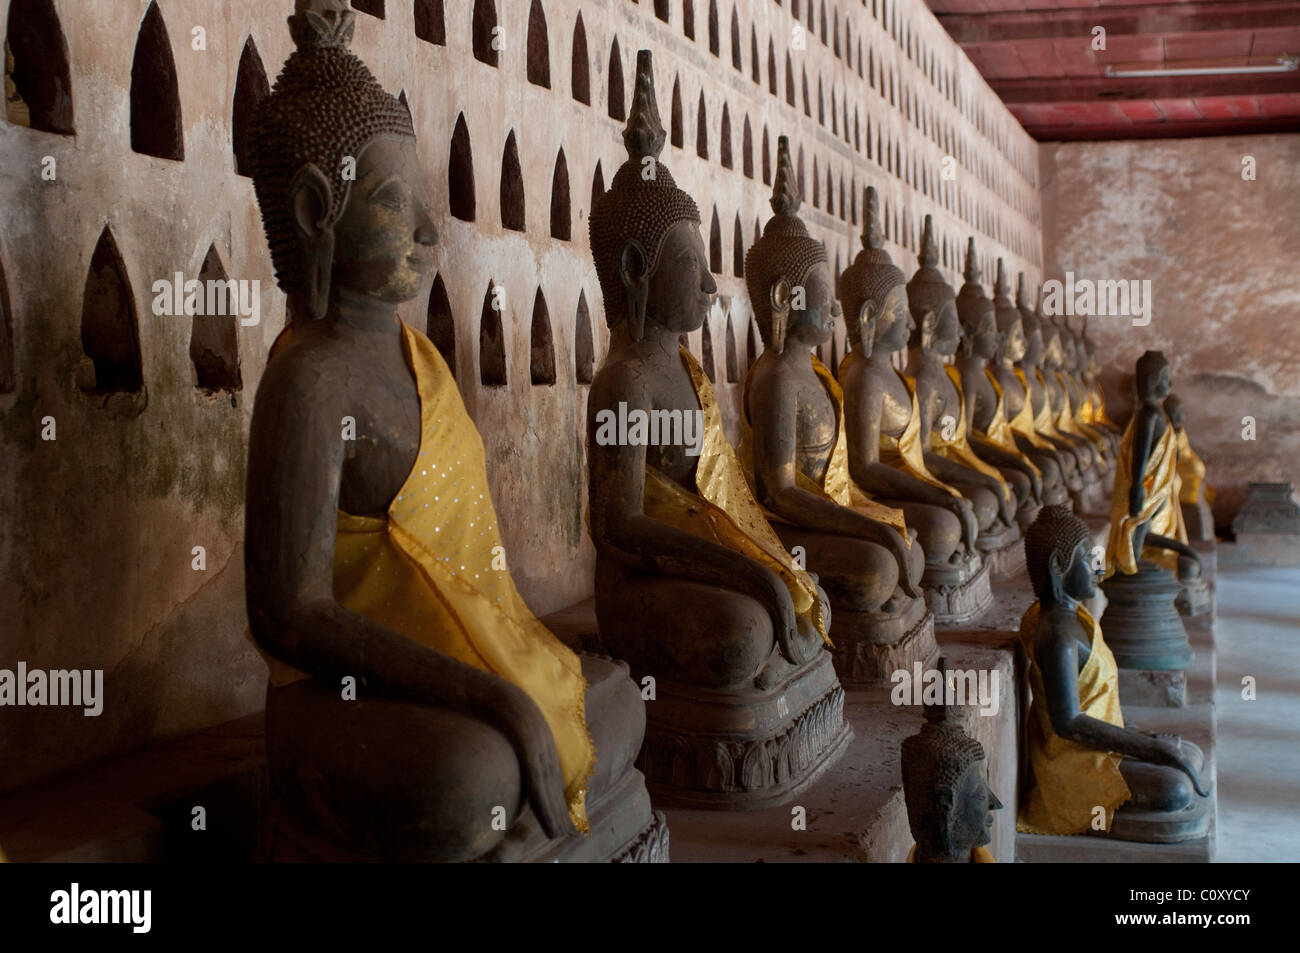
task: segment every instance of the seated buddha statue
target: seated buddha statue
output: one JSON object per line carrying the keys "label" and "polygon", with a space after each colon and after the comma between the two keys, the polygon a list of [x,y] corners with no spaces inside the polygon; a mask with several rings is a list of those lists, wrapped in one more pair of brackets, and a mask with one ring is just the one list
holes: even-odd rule
{"label": "seated buddha statue", "polygon": [[1177,471],[1179,487],[1178,497],[1183,515],[1183,522],[1188,539],[1199,541],[1214,540],[1213,516],[1210,509],[1214,500],[1214,489],[1205,480],[1206,466],[1191,446],[1186,430],[1184,410],[1179,398],[1171,393],[1164,401],[1164,408],[1177,437]]}
{"label": "seated buddha statue", "polygon": [[956,362],[969,419],[969,442],[976,454],[996,467],[1017,494],[1017,521],[1022,528],[1030,524],[1044,502],[1058,503],[1069,497],[1060,482],[1059,470],[1053,465],[1046,473],[1020,449],[1006,414],[1005,396],[989,362],[996,359],[1003,346],[1005,335],[998,331],[995,308],[979,282],[980,276],[973,236],[969,241],[964,276],[966,280],[956,298],[961,340]]}
{"label": "seated buddha statue", "polygon": [[1053,320],[1042,320],[1042,329],[1044,344],[1044,355],[1040,373],[1043,378],[1048,405],[1051,410],[1053,424],[1058,434],[1069,443],[1086,463],[1086,472],[1099,481],[1103,480],[1108,466],[1108,459],[1102,452],[1103,442],[1100,437],[1094,439],[1084,432],[1077,421],[1067,382],[1066,369],[1066,353],[1061,327]]}
{"label": "seated buddha statue", "polygon": [[[901,747],[901,773],[909,826],[915,842],[907,859],[909,863],[994,863],[994,859],[986,845],[990,842],[994,811],[1003,807],[988,782],[984,747],[963,729],[959,708],[941,703],[924,705],[924,721],[919,732],[903,740]],[[939,658],[937,669],[947,677],[945,659]]]}
{"label": "seated buddha statue", "polygon": [[[723,433],[720,409],[707,376],[678,338],[704,325],[716,287],[701,234],[699,209],[659,159],[666,137],[657,109],[651,53],[640,51],[632,112],[623,135],[628,157],[590,214],[591,247],[610,330],[609,350],[591,385],[587,413],[591,537],[596,549],[596,607],[601,641],[612,655],[630,662],[635,678],[653,677],[656,685],[641,762],[658,799],[704,807],[755,808],[784,802],[838,758],[851,733],[842,718],[843,696],[827,646],[831,618],[825,592],[790,554],[750,492],[740,461]],[[617,440],[600,422],[621,407],[626,414],[700,420],[702,438],[691,447],[681,431],[665,425],[639,439]],[[867,552],[882,575],[895,567],[890,552]],[[875,577],[862,583],[877,604],[886,600]]]}
{"label": "seated buddha statue", "polygon": [[[536,619],[497,560],[502,541],[489,489],[482,441],[436,346],[398,317],[398,307],[420,294],[436,242],[410,114],[349,49],[356,17],[342,0],[299,0],[289,25],[296,48],[256,115],[254,183],[278,284],[288,296],[291,330],[281,336],[259,386],[250,430],[245,556],[250,634],[271,668],[266,705],[266,744],[275,815],[271,859],[442,861],[485,859],[625,859],[650,837],[666,853],[665,833],[632,762],[644,728],[644,704],[624,665],[574,654]],[[345,176],[342,157],[355,158],[355,179]]]}
{"label": "seated buddha statue", "polygon": [[1109,416],[1106,409],[1104,392],[1100,382],[1101,364],[1094,345],[1087,335],[1087,322],[1085,318],[1084,326],[1078,337],[1081,347],[1081,374],[1088,396],[1087,407],[1089,424],[1112,436],[1118,455],[1118,443],[1123,431]]}
{"label": "seated buddha statue", "polygon": [[835,659],[842,679],[879,681],[918,658],[927,662],[934,652],[933,626],[919,587],[926,557],[901,509],[873,500],[850,476],[842,393],[830,371],[816,357],[814,349],[831,338],[837,309],[824,246],[810,236],[797,214],[801,203],[785,136],[778,140],[777,171],[771,205],[775,214],[746,257],[746,281],[764,349],[747,376],[743,392],[741,458],[755,494],[787,548],[801,547],[830,599],[835,619]]}
{"label": "seated buddha statue", "polygon": [[960,492],[975,508],[979,529],[977,548],[994,561],[994,574],[1012,574],[1023,569],[1015,491],[1000,471],[977,454],[969,441],[969,418],[959,368],[944,361],[956,354],[961,338],[955,294],[937,268],[938,254],[933,235],[930,217],[926,217],[919,262],[921,266],[905,288],[915,326],[909,342],[909,361],[905,372],[915,383],[919,411],[923,459],[930,473]]}
{"label": "seated buddha statue", "polygon": [[1025,537],[1027,562],[1036,600],[1021,618],[1020,638],[1030,661],[1029,680],[1033,695],[1026,728],[1027,763],[1032,775],[1019,808],[1017,827],[1020,832],[1055,835],[1104,832],[1123,840],[1184,839],[1204,835],[1211,814],[1195,804],[1192,793],[1208,796],[1199,776],[1204,761],[1197,747],[1172,735],[1153,735],[1125,725],[1119,697],[1118,669],[1098,623],[1083,606],[1096,592],[1096,576],[1090,560],[1091,534],[1085,523],[1062,506],[1045,506]]}
{"label": "seated buddha statue", "polygon": [[1059,374],[1068,394],[1075,424],[1079,431],[1093,443],[1104,462],[1104,472],[1113,480],[1120,433],[1098,425],[1095,419],[1094,398],[1085,376],[1085,369],[1088,358],[1082,334],[1063,320],[1059,330],[1064,359]]}
{"label": "seated buddha statue", "polygon": [[964,622],[991,602],[987,568],[977,548],[981,522],[987,527],[998,517],[997,501],[991,495],[982,498],[981,508],[931,472],[924,456],[921,411],[914,378],[895,369],[894,356],[906,347],[915,327],[908,302],[905,276],[885,252],[876,191],[868,186],[864,222],[863,249],[840,278],[840,296],[847,310],[846,322],[851,349],[841,363],[839,378],[843,387],[850,473],[855,483],[881,503],[904,510],[908,525],[916,529],[926,557],[923,585],[938,622]]}

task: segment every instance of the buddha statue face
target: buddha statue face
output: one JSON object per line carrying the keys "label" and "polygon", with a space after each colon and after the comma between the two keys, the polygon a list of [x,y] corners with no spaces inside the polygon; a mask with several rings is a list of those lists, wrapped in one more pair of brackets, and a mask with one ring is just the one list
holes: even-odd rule
{"label": "buddha statue face", "polygon": [[[909,309],[904,285],[898,283],[888,291],[879,309],[871,316],[870,321],[874,326],[873,343],[873,352],[894,353],[906,347],[912,332],[916,326]],[[866,305],[869,312],[873,305],[869,301]]]}
{"label": "buddha statue face", "polygon": [[1065,505],[1043,506],[1038,516],[1025,533],[1025,548],[1026,562],[1035,595],[1043,605],[1086,601],[1096,594],[1098,580],[1103,567],[1092,560],[1092,537],[1087,525]]}
{"label": "buddha statue face", "polygon": [[[432,261],[431,251],[438,238],[429,214],[429,203],[419,171],[416,143],[410,138],[385,136],[372,140],[357,158],[356,176],[343,211],[334,225],[332,291],[341,298],[371,299],[396,305],[417,298]],[[309,228],[311,218],[319,208],[310,183],[302,179],[292,201],[301,228]]]}
{"label": "buddha statue face", "polygon": [[1025,334],[1023,322],[1018,318],[1011,321],[1002,337],[1000,353],[1003,358],[1013,364],[1021,362],[1027,354],[1028,344]]}
{"label": "buddha statue face", "polygon": [[692,332],[700,328],[706,319],[717,285],[710,271],[705,247],[698,225],[682,220],[673,225],[665,235],[655,268],[649,279],[646,309],[647,322],[655,322],[673,335]]}
{"label": "buddha statue face", "polygon": [[1136,383],[1139,396],[1146,402],[1161,402],[1169,395],[1171,388],[1171,373],[1168,363],[1160,352],[1148,351],[1137,361],[1136,376]]}
{"label": "buddha statue face", "polygon": [[1177,429],[1182,429],[1184,426],[1184,413],[1181,401],[1175,394],[1171,394],[1164,400],[1164,408],[1172,426]]}
{"label": "buddha statue face", "polygon": [[786,338],[787,344],[810,350],[830,339],[834,333],[835,323],[841,312],[840,307],[834,296],[828,266],[824,263],[818,263],[811,267],[800,286],[803,292],[802,299],[803,309],[792,306],[801,302],[797,292],[793,295]]}
{"label": "buddha statue face", "polygon": [[956,353],[960,340],[960,328],[955,300],[949,298],[941,305],[938,315],[932,319],[934,322],[930,348],[935,354],[946,357]]}
{"label": "buddha statue face", "polygon": [[1041,328],[1036,325],[1032,327],[1024,327],[1025,337],[1025,348],[1020,360],[1026,365],[1037,366],[1043,359],[1045,351],[1045,344]]}
{"label": "buddha statue face", "polygon": [[1052,325],[1043,330],[1043,347],[1042,356],[1045,366],[1054,370],[1060,369],[1063,365],[1064,357],[1059,330]]}
{"label": "buddha statue face", "polygon": [[1002,337],[998,332],[992,306],[982,311],[977,325],[970,334],[970,350],[974,356],[986,360],[994,358],[1002,345]]}
{"label": "buddha statue face", "polygon": [[986,780],[986,762],[981,759],[968,766],[957,783],[955,794],[955,803],[949,815],[948,841],[959,855],[990,842],[994,818],[992,812],[1002,807]]}
{"label": "buddha statue face", "polygon": [[[1058,552],[1052,555],[1051,571],[1055,577],[1059,575],[1059,586],[1062,593],[1077,602],[1083,602],[1093,597],[1097,590],[1097,572],[1092,563],[1089,542],[1079,542],[1068,553]],[[1061,566],[1063,559],[1065,564]]]}

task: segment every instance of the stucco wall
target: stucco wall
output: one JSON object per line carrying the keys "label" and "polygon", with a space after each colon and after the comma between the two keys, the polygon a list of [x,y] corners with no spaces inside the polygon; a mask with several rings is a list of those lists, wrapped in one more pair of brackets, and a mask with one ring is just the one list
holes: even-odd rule
{"label": "stucco wall", "polygon": [[[129,131],[132,58],[149,0],[53,0],[68,46],[76,135],[61,136],[0,122],[0,250],[13,316],[17,389],[0,397],[0,667],[103,668],[107,699],[99,719],[61,709],[6,708],[0,738],[1,790],[70,765],[254,711],[263,703],[264,667],[244,638],[242,509],[245,444],[253,398],[270,343],[284,323],[284,298],[275,287],[250,181],[235,174],[231,118],[241,51],[251,35],[271,80],[290,51],[287,0],[159,0],[178,74],[184,162],[133,153]],[[976,234],[989,279],[996,256],[1037,280],[1041,253],[1036,149],[920,1],[818,4],[802,51],[790,3],[672,0],[664,23],[653,0],[544,0],[551,88],[526,82],[529,1],[496,0],[504,45],[495,69],[470,52],[474,0],[444,0],[445,46],[416,37],[412,0],[387,0],[384,19],[359,14],[354,48],[388,89],[408,94],[441,238],[436,264],[454,315],[459,384],[486,443],[493,492],[519,588],[540,614],[590,595],[593,552],[585,530],[584,387],[575,381],[574,318],[580,292],[590,305],[598,363],[608,340],[586,235],[596,165],[608,184],[623,156],[620,123],[607,110],[612,41],[619,43],[625,100],[630,101],[637,49],[653,48],[661,114],[670,123],[674,82],[681,84],[683,146],[668,146],[663,160],[703,209],[706,244],[716,209],[721,245],[720,296],[709,323],[722,407],[733,439],[740,383],[726,381],[727,322],[733,323],[739,378],[744,376],[750,316],[732,245],[737,216],[746,247],[770,214],[762,153],[786,133],[806,158],[805,219],[842,269],[859,247],[863,189],[875,184],[890,214],[890,251],[910,274],[924,214],[933,212],[947,270],[955,281],[967,235]],[[178,271],[195,278],[211,246],[231,278],[261,281],[261,324],[238,330],[243,389],[213,397],[198,390],[189,356],[190,320],[151,314],[151,283]],[[145,391],[120,411],[88,399],[77,386],[82,298],[91,255],[106,224],[119,246],[138,312]],[[493,282],[505,288],[506,386],[479,384],[479,320],[486,288]],[[461,115],[471,135],[477,214],[472,224],[449,215],[449,141]],[[503,147],[512,130],[519,147],[527,221],[525,232],[502,229],[499,197]],[[556,358],[556,384],[533,386],[529,372],[533,302],[539,286],[546,297]],[[572,241],[550,237],[552,172],[561,147],[569,170]],[[574,33],[580,13],[586,37],[591,106],[572,96]],[[703,89],[709,158],[697,156],[697,111]],[[730,117],[732,169],[720,164],[723,109]],[[732,7],[739,23],[741,71],[732,67]],[[786,103],[787,55],[795,73],[796,107]],[[423,328],[427,300],[420,298],[404,315]],[[751,129],[753,178],[745,176],[745,122]],[[717,6],[718,54],[710,52],[710,6]],[[769,45],[776,58],[777,95],[768,91]],[[206,547],[207,571],[192,569],[193,547]],[[55,181],[40,178],[45,155],[58,161]],[[684,36],[683,6],[693,7],[694,40]],[[190,48],[195,26],[206,29],[206,52]],[[57,441],[40,439],[46,416],[57,421]],[[954,155],[953,181],[940,178],[947,154]],[[834,191],[833,211],[827,211],[827,168]],[[812,202],[814,161],[821,195]]]}
{"label": "stucco wall", "polygon": [[[1300,195],[1297,191],[1300,135],[1271,135],[1161,141],[1047,144],[1040,146],[1046,276],[1060,278],[1067,271],[1092,279],[1150,279],[1153,304],[1150,324],[1138,328],[1125,318],[1095,317],[1087,325],[1104,364],[1108,402],[1125,420],[1132,406],[1133,366],[1146,349],[1162,350],[1171,363],[1175,391],[1183,400],[1191,443],[1206,463],[1208,480],[1220,490],[1214,509],[1218,525],[1229,523],[1250,481],[1300,479],[1300,336],[1293,325],[1300,312],[1300,269],[1296,268],[1295,249],[1300,246]],[[1257,440],[1243,440],[1243,417],[1255,419]],[[1243,179],[1246,156],[1254,157],[1254,180]]]}

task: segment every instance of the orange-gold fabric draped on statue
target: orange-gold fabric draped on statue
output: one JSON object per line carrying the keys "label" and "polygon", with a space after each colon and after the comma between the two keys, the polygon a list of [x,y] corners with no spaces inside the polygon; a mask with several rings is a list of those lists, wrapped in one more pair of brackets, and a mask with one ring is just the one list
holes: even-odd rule
{"label": "orange-gold fabric draped on statue", "polygon": [[[1104,808],[1107,832],[1110,828],[1115,809],[1128,801],[1132,795],[1119,769],[1121,754],[1099,751],[1059,736],[1054,730],[1047,707],[1043,677],[1035,653],[1041,605],[1035,601],[1023,615],[1018,635],[1030,661],[1030,683],[1033,695],[1027,733],[1029,759],[1033,774],[1032,783],[1017,815],[1017,830],[1025,833],[1063,835],[1083,833],[1092,826],[1096,806]],[[1118,667],[1096,620],[1080,605],[1076,614],[1090,637],[1090,655],[1078,675],[1078,706],[1081,713],[1121,728],[1124,724],[1118,689]]]}
{"label": "orange-gold fabric draped on statue", "polygon": [[1024,400],[1020,409],[1014,417],[1010,419],[1009,424],[1014,433],[1021,435],[1036,449],[1054,451],[1055,446],[1039,432],[1032,404],[1032,396],[1026,375],[1022,368],[1016,367],[1014,371],[1024,390]]}
{"label": "orange-gold fabric draped on statue", "polygon": [[968,423],[964,394],[959,370],[950,364],[943,367],[954,385],[958,398],[958,416],[951,437],[945,438],[942,432],[944,428],[932,428],[930,434],[930,450],[955,463],[967,467],[996,480],[1005,499],[1010,502],[1013,496],[1011,488],[998,470],[977,456],[968,441]]}
{"label": "orange-gold fabric draped on statue", "polygon": [[[996,863],[995,859],[989,850],[984,846],[977,846],[970,851],[970,863]],[[917,847],[914,843],[909,852],[906,863],[914,863]]]}
{"label": "orange-gold fabric draped on statue", "polygon": [[[360,517],[338,512],[333,584],[336,600],[347,609],[371,619],[401,635],[517,685],[536,702],[552,732],[559,757],[570,815],[579,831],[587,831],[586,792],[595,757],[584,714],[586,684],[577,655],[557,639],[529,610],[508,572],[500,567],[499,554],[504,551],[488,484],[482,439],[466,410],[453,376],[435,346],[422,334],[402,324],[403,339],[420,397],[422,431],[417,461],[384,517]],[[263,652],[274,685],[283,685],[309,676]]]}
{"label": "orange-gold fabric draped on statue", "polygon": [[679,350],[696,392],[704,418],[704,434],[695,479],[697,492],[692,492],[651,467],[647,467],[644,506],[646,515],[742,554],[778,573],[791,595],[796,612],[808,619],[826,643],[830,645],[816,584],[806,571],[796,566],[752,494],[742,463],[726,438],[712,385],[690,352],[683,348]]}
{"label": "orange-gold fabric draped on statue", "polygon": [[1179,500],[1184,503],[1195,504],[1203,497],[1208,504],[1214,504],[1214,490],[1205,480],[1206,468],[1204,463],[1190,446],[1186,428],[1177,428],[1177,451],[1178,457],[1177,470],[1180,482]]}
{"label": "orange-gold fabric draped on statue", "polygon": [[[1136,412],[1124,432],[1119,448],[1115,483],[1110,508],[1110,526],[1106,557],[1106,577],[1118,572],[1136,574],[1138,558],[1145,558],[1158,565],[1173,570],[1177,568],[1177,554],[1157,547],[1144,547],[1143,554],[1134,552],[1133,532],[1142,523],[1150,521],[1148,533],[1186,540],[1186,532],[1178,499],[1177,474],[1177,439],[1172,426],[1167,426],[1148,454],[1144,472],[1136,476],[1132,471],[1133,442],[1138,416]],[[1130,515],[1129,495],[1135,479],[1140,480],[1144,491],[1143,505],[1137,515]]]}
{"label": "orange-gold fabric draped on statue", "polygon": [[[998,448],[1007,453],[1017,456],[1023,464],[1029,467],[1034,474],[1041,476],[1041,471],[1019,447],[1015,440],[1015,432],[1006,416],[1005,394],[991,369],[985,368],[985,373],[992,385],[997,399],[989,425],[982,435],[976,430],[977,438],[981,436]],[[1025,412],[1026,408],[1022,408],[1021,415]]]}

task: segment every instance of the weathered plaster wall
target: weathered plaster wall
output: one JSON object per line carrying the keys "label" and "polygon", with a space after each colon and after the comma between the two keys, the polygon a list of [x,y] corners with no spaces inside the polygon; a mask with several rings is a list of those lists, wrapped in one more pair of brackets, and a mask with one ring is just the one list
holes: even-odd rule
{"label": "weathered plaster wall", "polygon": [[[1220,490],[1214,509],[1218,525],[1229,523],[1250,481],[1300,479],[1300,337],[1292,325],[1300,311],[1300,271],[1296,268],[1295,249],[1300,246],[1300,196],[1296,171],[1300,166],[1300,135],[1271,135],[1164,141],[1044,144],[1040,149],[1047,278],[1061,278],[1067,270],[1091,279],[1150,279],[1154,305],[1150,325],[1138,328],[1125,318],[1094,317],[1087,326],[1103,360],[1108,401],[1123,423],[1132,407],[1133,363],[1147,349],[1162,350],[1171,362],[1175,391],[1183,400],[1191,443],[1207,464],[1208,480]],[[1257,440],[1243,440],[1243,417],[1255,418]],[[1243,180],[1243,157],[1254,157],[1255,180]]]}
{"label": "weathered plaster wall", "polygon": [[[103,668],[107,695],[103,716],[88,720],[77,710],[6,708],[0,738],[1,790],[70,765],[255,711],[262,702],[265,669],[243,636],[242,508],[245,443],[254,392],[271,342],[284,323],[284,298],[274,285],[250,180],[236,176],[230,144],[239,55],[251,35],[271,80],[290,51],[287,0],[159,0],[178,73],[186,158],[179,163],[132,153],[129,131],[131,63],[148,0],[54,0],[69,49],[76,136],[58,136],[0,122],[0,251],[14,317],[17,384],[0,402],[0,667]],[[630,101],[637,49],[653,48],[661,115],[671,122],[674,82],[681,85],[683,146],[668,146],[663,160],[702,208],[706,244],[717,211],[722,268],[719,299],[708,324],[727,428],[735,438],[740,383],[727,381],[727,325],[733,327],[738,379],[746,369],[750,317],[742,278],[733,273],[736,217],[747,247],[770,214],[763,156],[783,133],[805,154],[805,219],[842,269],[859,247],[863,189],[875,184],[889,213],[890,252],[911,272],[924,214],[934,214],[946,269],[955,282],[967,234],[976,234],[988,278],[998,255],[1036,281],[1041,257],[1036,149],[919,0],[827,4],[672,0],[664,23],[653,0],[544,0],[551,88],[527,83],[529,1],[496,0],[503,46],[497,68],[474,60],[470,44],[475,0],[444,0],[445,46],[416,38],[412,0],[387,0],[384,19],[359,14],[354,48],[387,87],[409,97],[440,234],[436,263],[454,315],[459,385],[487,445],[490,475],[514,574],[535,611],[545,613],[590,595],[593,552],[585,530],[584,387],[575,381],[574,318],[580,292],[590,305],[598,363],[608,340],[586,236],[593,177],[609,182],[622,159],[621,122],[608,116],[611,45],[618,40],[625,102]],[[139,314],[146,398],[121,413],[91,401],[77,388],[82,293],[92,252],[106,223],[121,250]],[[238,332],[243,390],[219,399],[201,393],[188,354],[190,320],[152,315],[150,285],[178,270],[195,278],[211,245],[231,278],[262,281],[261,324]],[[489,283],[504,287],[508,383],[490,388],[479,384],[479,319]],[[460,115],[471,133],[477,214],[472,224],[449,216],[449,141]],[[503,146],[513,130],[519,147],[527,221],[524,233],[501,228],[500,185]],[[547,299],[556,358],[556,384],[533,386],[529,374],[533,301],[539,286]],[[561,147],[568,165],[572,241],[550,237],[552,172]],[[591,106],[572,96],[574,22],[582,15]],[[708,159],[697,155],[697,112],[703,90]],[[732,168],[721,165],[724,108],[730,120]],[[406,310],[407,321],[424,326],[425,298]],[[739,36],[740,71],[732,67],[732,8]],[[189,48],[195,25],[207,30],[207,51]],[[58,160],[56,181],[39,177],[44,156]],[[57,441],[39,439],[46,415],[57,420]],[[745,175],[745,124],[751,132],[752,177]],[[207,548],[207,571],[190,566],[198,545]],[[777,94],[769,92],[769,48],[775,56]],[[693,9],[693,40],[682,27],[685,7]],[[786,102],[787,72],[792,69],[796,106]],[[845,353],[842,327],[833,353]],[[941,177],[949,154],[953,179]]]}

